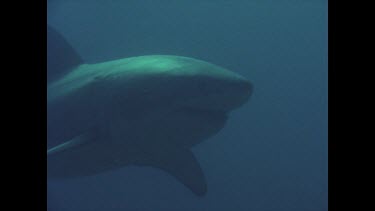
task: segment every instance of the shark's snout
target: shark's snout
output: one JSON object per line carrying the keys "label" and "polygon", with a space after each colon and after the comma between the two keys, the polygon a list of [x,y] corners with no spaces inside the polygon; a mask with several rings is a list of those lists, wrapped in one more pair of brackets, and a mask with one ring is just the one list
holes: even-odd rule
{"label": "shark's snout", "polygon": [[232,107],[230,110],[234,109],[242,105],[247,102],[252,94],[253,90],[253,86],[251,82],[249,80],[245,79],[241,79],[234,82],[230,85],[228,87],[228,95],[232,95],[227,97],[232,101]]}
{"label": "shark's snout", "polygon": [[246,79],[241,77],[242,78],[231,78],[207,80],[205,83],[207,85],[199,87],[199,89],[192,97],[184,98],[182,100],[182,104],[187,107],[204,110],[219,111],[226,113],[230,111],[239,107],[248,101],[252,93],[253,87],[250,81]]}

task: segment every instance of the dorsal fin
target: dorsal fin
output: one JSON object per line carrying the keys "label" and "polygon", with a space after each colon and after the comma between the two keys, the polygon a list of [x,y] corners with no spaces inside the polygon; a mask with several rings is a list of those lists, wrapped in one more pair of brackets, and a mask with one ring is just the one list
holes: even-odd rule
{"label": "dorsal fin", "polygon": [[47,25],[47,81],[48,83],[55,80],[72,69],[73,68],[78,66],[84,62],[78,54],[65,39],[61,34],[51,27],[52,26]]}

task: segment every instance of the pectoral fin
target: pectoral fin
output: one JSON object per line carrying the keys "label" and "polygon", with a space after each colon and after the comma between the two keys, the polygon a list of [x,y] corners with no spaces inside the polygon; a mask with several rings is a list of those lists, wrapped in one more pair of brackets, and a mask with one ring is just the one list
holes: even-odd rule
{"label": "pectoral fin", "polygon": [[205,178],[202,170],[197,160],[192,152],[188,149],[176,149],[172,150],[167,150],[160,152],[154,153],[150,153],[150,160],[146,160],[144,164],[159,168],[167,172],[173,176],[191,190],[191,191],[200,196],[203,196],[207,191],[207,187]]}
{"label": "pectoral fin", "polygon": [[114,155],[116,148],[109,144],[109,142],[105,142],[105,136],[101,136],[100,130],[90,130],[64,143],[47,150],[47,162],[48,178],[62,178],[82,176],[92,175],[98,173],[115,168],[119,168],[119,164],[112,161],[116,158]]}
{"label": "pectoral fin", "polygon": [[61,144],[47,150],[47,155],[51,155],[57,153],[74,148],[78,146],[80,146],[93,140],[93,134],[89,133],[85,133],[83,134],[78,136],[74,138],[73,139]]}

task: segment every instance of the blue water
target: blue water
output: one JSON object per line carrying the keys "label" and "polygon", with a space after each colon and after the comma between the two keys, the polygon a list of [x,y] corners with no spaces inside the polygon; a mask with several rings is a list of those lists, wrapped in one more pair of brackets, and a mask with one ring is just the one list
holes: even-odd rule
{"label": "blue water", "polygon": [[167,173],[154,168],[132,166],[91,177],[57,182],[48,181],[48,210],[53,211],[119,211],[225,211],[229,210],[244,211],[310,211],[327,211],[327,97],[327,0],[319,0],[173,0],[50,0],[48,7],[48,23],[61,32],[87,63],[92,63],[145,54],[174,54],[202,59],[227,68],[248,78],[254,84],[254,92],[250,101],[242,107],[232,112],[225,128],[213,137],[193,148],[207,178],[208,192],[204,197],[198,197]]}

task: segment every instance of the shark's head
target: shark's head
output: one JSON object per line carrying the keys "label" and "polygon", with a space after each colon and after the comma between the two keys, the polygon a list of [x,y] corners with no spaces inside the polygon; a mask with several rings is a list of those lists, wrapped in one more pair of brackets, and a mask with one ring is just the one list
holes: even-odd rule
{"label": "shark's head", "polygon": [[157,56],[144,56],[128,58],[107,64],[103,63],[103,65],[112,65],[111,71],[102,72],[98,78],[105,78],[113,81],[110,83],[117,84],[115,88],[110,88],[119,90],[117,99],[121,99],[126,103],[139,101],[146,102],[153,106],[158,105],[160,101],[165,105],[195,110],[210,111],[216,111],[226,113],[244,104],[249,98],[252,92],[252,85],[249,80],[233,72],[213,64],[199,60],[185,57],[156,55]]}
{"label": "shark's head", "polygon": [[228,112],[243,105],[249,98],[252,92],[252,84],[245,78],[233,72],[231,72],[215,65],[206,63],[199,65],[193,69],[188,69],[181,71],[180,75],[176,78],[177,81],[181,80],[181,88],[180,93],[184,93],[185,96],[180,98],[179,103],[183,106],[189,107],[195,109]]}

